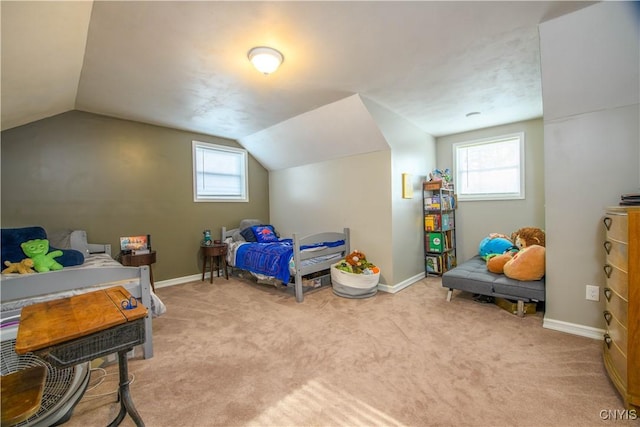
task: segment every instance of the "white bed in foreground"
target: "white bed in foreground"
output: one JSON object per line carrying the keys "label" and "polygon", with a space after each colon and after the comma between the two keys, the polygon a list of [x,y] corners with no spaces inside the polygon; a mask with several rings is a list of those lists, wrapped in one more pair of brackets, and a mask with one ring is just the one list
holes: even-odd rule
{"label": "white bed in foreground", "polygon": [[14,274],[9,275],[3,274],[0,280],[0,295],[3,339],[7,332],[17,327],[22,307],[34,303],[51,300],[93,291],[108,287],[121,286],[125,288],[144,305],[149,309],[149,314],[145,320],[146,341],[143,346],[144,358],[151,358],[153,354],[152,327],[152,316],[157,316],[163,313],[165,308],[161,301],[151,290],[149,270],[149,266],[135,267],[125,267],[115,261],[106,253],[89,255],[82,266],[72,267],[66,267],[62,270],[50,272],[18,275]]}

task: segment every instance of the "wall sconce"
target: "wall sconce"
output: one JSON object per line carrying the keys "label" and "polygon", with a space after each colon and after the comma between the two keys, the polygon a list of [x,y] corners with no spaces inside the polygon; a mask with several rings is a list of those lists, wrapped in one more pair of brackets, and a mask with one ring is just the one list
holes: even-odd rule
{"label": "wall sconce", "polygon": [[412,175],[408,173],[403,173],[402,176],[402,198],[407,199],[412,199],[413,197],[413,190]]}
{"label": "wall sconce", "polygon": [[257,70],[266,75],[275,72],[284,60],[283,55],[277,50],[267,47],[253,47],[248,53],[248,57],[249,59]]}

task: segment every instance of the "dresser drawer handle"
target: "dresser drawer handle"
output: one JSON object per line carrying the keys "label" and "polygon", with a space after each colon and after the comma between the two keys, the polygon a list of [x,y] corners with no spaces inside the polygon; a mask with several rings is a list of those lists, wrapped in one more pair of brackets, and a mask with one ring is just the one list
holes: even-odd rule
{"label": "dresser drawer handle", "polygon": [[605,320],[608,326],[610,324],[612,318],[612,314],[608,311],[604,311],[603,315]]}
{"label": "dresser drawer handle", "polygon": [[607,278],[610,278],[611,276],[612,270],[612,266],[608,264],[605,264],[603,268],[605,274]]}
{"label": "dresser drawer handle", "polygon": [[607,254],[610,254],[611,249],[612,245],[611,242],[607,241],[605,241],[603,245],[605,250]]}
{"label": "dresser drawer handle", "polygon": [[612,292],[610,288],[604,288],[603,292],[605,297],[608,300],[606,301],[611,301]]}
{"label": "dresser drawer handle", "polygon": [[608,348],[610,349],[612,341],[612,340],[609,334],[605,334],[604,337],[604,341]]}
{"label": "dresser drawer handle", "polygon": [[611,225],[612,223],[612,219],[609,217],[605,217],[603,220],[604,225],[606,229],[606,230],[610,230]]}

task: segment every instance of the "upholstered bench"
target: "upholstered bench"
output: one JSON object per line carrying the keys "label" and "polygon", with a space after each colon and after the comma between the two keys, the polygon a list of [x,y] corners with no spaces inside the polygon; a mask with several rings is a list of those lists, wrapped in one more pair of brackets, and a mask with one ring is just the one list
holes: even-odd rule
{"label": "upholstered bench", "polygon": [[545,301],[545,279],[534,281],[521,281],[509,278],[502,274],[496,274],[488,271],[485,260],[478,255],[443,274],[442,279],[442,286],[449,289],[447,296],[447,301],[451,301],[453,289],[460,290],[476,294],[517,300],[519,317],[524,317],[524,303],[532,301]]}

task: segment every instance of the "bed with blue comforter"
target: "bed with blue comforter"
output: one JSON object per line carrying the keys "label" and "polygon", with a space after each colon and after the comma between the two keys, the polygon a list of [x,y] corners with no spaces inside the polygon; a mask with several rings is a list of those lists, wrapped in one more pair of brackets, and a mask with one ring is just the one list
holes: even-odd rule
{"label": "bed with blue comforter", "polygon": [[[330,269],[331,265],[337,262],[349,252],[349,229],[345,228],[342,232],[324,232],[302,237],[295,233],[292,238],[279,238],[273,226],[261,224],[259,220],[242,220],[240,228],[227,230],[224,226],[221,233],[223,241],[228,244],[227,263],[234,268],[250,272],[260,280],[272,279],[293,290],[297,301],[303,302],[305,292],[318,286],[303,286],[304,277]],[[321,277],[316,277],[314,283],[319,284],[329,283],[328,279],[324,282]]]}

